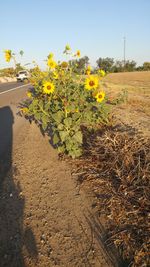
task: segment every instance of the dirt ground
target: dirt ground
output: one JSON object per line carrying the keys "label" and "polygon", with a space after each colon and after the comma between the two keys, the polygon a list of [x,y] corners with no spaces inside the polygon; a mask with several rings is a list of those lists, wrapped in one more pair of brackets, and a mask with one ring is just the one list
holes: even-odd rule
{"label": "dirt ground", "polygon": [[[115,257],[109,248],[105,246],[105,239],[102,225],[95,211],[92,195],[84,191],[84,184],[80,187],[76,176],[70,175],[73,171],[65,161],[58,159],[57,153],[50,145],[47,138],[42,136],[38,128],[33,124],[26,124],[19,133],[13,146],[13,151],[9,153],[9,158],[8,175],[4,177],[0,189],[0,267],[51,267],[55,266],[68,267],[72,267],[76,266],[80,267],[87,266],[99,267],[120,266],[116,261]],[[108,75],[104,81],[104,85],[107,92],[112,97],[120,92],[124,89],[128,92],[128,100],[124,103],[118,106],[114,106],[114,122],[123,125],[127,129],[140,132],[148,137],[150,128],[149,119],[150,112],[149,108],[150,96],[149,92],[150,86],[150,71],[145,73],[113,74]]]}
{"label": "dirt ground", "polygon": [[[92,212],[90,200],[85,196],[84,192],[80,191],[75,177],[71,176],[71,171],[65,162],[58,160],[57,152],[49,145],[47,138],[42,137],[38,128],[34,125],[26,124],[17,137],[17,143],[13,145],[14,148],[12,165],[9,171],[9,175],[4,179],[0,194],[0,266],[15,267],[45,267],[62,266],[67,267],[80,266],[92,266],[99,267],[112,266],[111,260],[107,252],[103,247],[100,226],[99,222]],[[97,229],[97,224],[100,230],[97,233]]]}

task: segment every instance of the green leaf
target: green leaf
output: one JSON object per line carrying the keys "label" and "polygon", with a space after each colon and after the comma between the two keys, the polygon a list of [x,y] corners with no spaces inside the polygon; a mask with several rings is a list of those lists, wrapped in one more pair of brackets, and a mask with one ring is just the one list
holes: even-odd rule
{"label": "green leaf", "polygon": [[41,119],[42,123],[42,127],[44,131],[46,130],[49,122],[49,117],[44,114],[45,115],[42,115]]}
{"label": "green leaf", "polygon": [[40,120],[41,118],[41,114],[38,112],[34,114],[34,116],[36,120]]}
{"label": "green leaf", "polygon": [[73,137],[75,140],[77,142],[81,144],[82,144],[83,138],[82,133],[83,132],[79,131],[75,133]]}
{"label": "green leaf", "polygon": [[46,124],[47,123],[49,122],[49,117],[48,116],[44,114],[41,119],[42,119],[42,122]]}
{"label": "green leaf", "polygon": [[42,122],[42,127],[44,131],[47,129],[47,124],[43,123]]}
{"label": "green leaf", "polygon": [[45,106],[45,111],[49,111],[48,110],[50,107],[50,102],[47,102]]}
{"label": "green leaf", "polygon": [[63,116],[63,112],[61,111],[56,112],[58,113],[54,113],[53,112],[52,117],[54,120],[55,121],[58,123],[61,123]]}
{"label": "green leaf", "polygon": [[77,121],[80,122],[80,119],[78,119],[82,116],[81,115],[80,113],[74,113],[72,117],[73,120],[75,121],[79,120]]}
{"label": "green leaf", "polygon": [[72,118],[69,117],[64,119],[64,123],[69,129],[72,124]]}
{"label": "green leaf", "polygon": [[69,151],[68,155],[69,153],[69,157],[70,156],[74,159],[81,156],[82,154],[82,150],[80,148],[73,150]]}
{"label": "green leaf", "polygon": [[67,136],[68,136],[68,132],[66,131],[60,131],[59,134],[62,142],[64,142],[65,141]]}
{"label": "green leaf", "polygon": [[53,136],[53,143],[54,145],[58,144],[58,143],[60,140],[60,138],[59,138],[57,133],[56,132]]}
{"label": "green leaf", "polygon": [[60,146],[57,148],[59,154],[60,153],[64,153],[65,151],[65,147],[64,146]]}
{"label": "green leaf", "polygon": [[64,128],[64,126],[61,122],[60,125],[59,123],[57,127],[58,129],[59,130],[63,130]]}
{"label": "green leaf", "polygon": [[42,110],[43,108],[43,101],[41,99],[39,102],[39,106]]}

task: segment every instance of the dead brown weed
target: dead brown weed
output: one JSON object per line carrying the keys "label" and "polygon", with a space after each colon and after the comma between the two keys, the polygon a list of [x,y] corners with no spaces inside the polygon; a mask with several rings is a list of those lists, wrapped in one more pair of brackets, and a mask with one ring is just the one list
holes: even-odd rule
{"label": "dead brown weed", "polygon": [[124,259],[128,259],[132,267],[133,266],[148,266],[150,257],[149,253],[150,249],[150,183],[150,140],[143,138],[136,134],[130,134],[121,130],[111,128],[106,130],[93,133],[87,133],[85,130],[85,141],[84,148],[85,150],[84,155],[81,159],[76,161],[77,168],[76,172],[80,174],[79,177],[80,182],[89,184],[96,197],[101,212],[105,213],[107,220],[107,229],[110,241],[113,241],[115,245],[119,250]]}

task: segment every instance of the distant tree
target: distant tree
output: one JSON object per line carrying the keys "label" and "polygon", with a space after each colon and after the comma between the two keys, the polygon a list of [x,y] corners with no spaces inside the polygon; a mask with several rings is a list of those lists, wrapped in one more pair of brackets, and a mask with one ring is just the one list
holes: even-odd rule
{"label": "distant tree", "polygon": [[86,56],[83,57],[78,60],[78,69],[80,73],[83,73],[85,69],[89,63],[89,58]]}
{"label": "distant tree", "polygon": [[124,68],[124,61],[120,61],[119,60],[115,61],[115,62],[111,70],[113,72],[123,72]]}
{"label": "distant tree", "polygon": [[130,61],[128,61],[130,60],[126,61],[124,66],[124,70],[129,72],[134,71],[135,71],[136,67],[136,63],[137,64],[134,60]]}
{"label": "distant tree", "polygon": [[146,71],[150,70],[150,62],[144,62],[143,65],[143,70]]}
{"label": "distant tree", "polygon": [[106,57],[108,58],[100,58],[96,61],[98,68],[105,70],[105,72],[111,72],[111,68],[112,69],[114,63],[114,59],[112,58]]}
{"label": "distant tree", "polygon": [[111,70],[113,72],[120,72],[127,71],[125,72],[135,71],[136,69],[136,62],[132,60],[133,61],[129,61],[129,60],[125,62],[125,65],[123,60],[121,61],[120,61],[119,60],[115,62]]}
{"label": "distant tree", "polygon": [[143,71],[143,66],[138,66],[137,68],[136,66],[136,71]]}
{"label": "distant tree", "polygon": [[84,73],[86,67],[89,63],[89,58],[86,56],[83,57],[79,59],[70,60],[69,63],[69,64],[72,68],[75,73],[82,74]]}
{"label": "distant tree", "polygon": [[22,67],[20,63],[17,63],[16,65],[16,69],[15,70],[16,74],[20,71],[24,69],[23,65]]}

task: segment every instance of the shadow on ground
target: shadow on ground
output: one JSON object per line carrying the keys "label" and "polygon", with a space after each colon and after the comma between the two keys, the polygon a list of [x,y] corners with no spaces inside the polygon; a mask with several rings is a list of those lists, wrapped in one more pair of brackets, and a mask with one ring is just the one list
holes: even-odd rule
{"label": "shadow on ground", "polygon": [[37,259],[38,252],[37,251],[36,242],[32,231],[30,228],[24,229],[23,226],[23,219],[24,213],[25,199],[22,195],[20,183],[15,184],[14,179],[15,174],[17,171],[17,169],[12,163],[13,128],[14,118],[11,108],[7,106],[0,108],[0,267],[24,267],[25,265],[22,252],[23,247],[25,247],[29,255],[29,257]]}
{"label": "shadow on ground", "polygon": [[119,267],[126,267],[130,264],[124,261],[123,261],[118,253],[118,252],[113,243],[109,237],[104,227],[100,221],[99,216],[93,215],[89,210],[88,212],[88,217],[86,214],[86,220],[90,228],[94,239],[95,239],[100,250],[103,250],[105,256],[107,261],[110,266]]}

